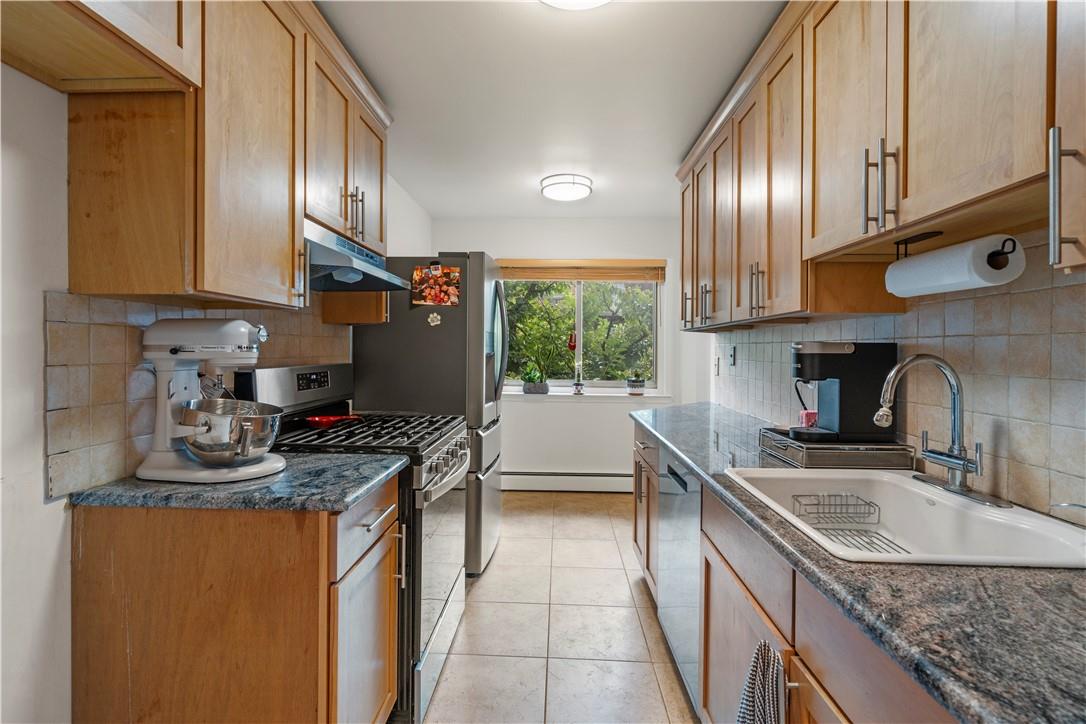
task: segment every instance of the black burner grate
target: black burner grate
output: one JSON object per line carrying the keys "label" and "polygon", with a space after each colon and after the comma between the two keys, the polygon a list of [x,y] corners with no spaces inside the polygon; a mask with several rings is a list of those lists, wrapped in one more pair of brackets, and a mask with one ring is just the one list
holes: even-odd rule
{"label": "black burner grate", "polygon": [[363,414],[361,420],[345,420],[325,429],[311,429],[305,428],[285,433],[278,438],[277,445],[366,450],[373,449],[387,450],[392,449],[410,452],[421,452],[444,436],[461,421],[460,417],[418,414]]}

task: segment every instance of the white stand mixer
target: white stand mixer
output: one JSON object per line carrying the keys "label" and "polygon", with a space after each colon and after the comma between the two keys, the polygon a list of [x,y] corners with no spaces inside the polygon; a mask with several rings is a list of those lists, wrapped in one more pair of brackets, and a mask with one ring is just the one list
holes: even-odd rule
{"label": "white stand mixer", "polygon": [[184,438],[202,430],[180,424],[183,403],[202,397],[198,373],[202,362],[215,369],[230,369],[256,366],[260,343],[268,339],[266,328],[240,320],[202,319],[170,319],[156,322],[145,330],[143,338],[143,357],[153,363],[156,379],[156,415],[152,449],[136,472],[137,477],[148,480],[207,483],[235,482],[273,474],[284,469],[286,461],[279,455],[268,453],[256,460],[234,466],[210,466],[199,461],[188,452]]}

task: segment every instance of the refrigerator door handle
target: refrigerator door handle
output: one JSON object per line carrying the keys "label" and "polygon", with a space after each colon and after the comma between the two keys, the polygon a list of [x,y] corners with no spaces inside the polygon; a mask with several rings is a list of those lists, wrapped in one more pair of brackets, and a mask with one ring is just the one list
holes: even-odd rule
{"label": "refrigerator door handle", "polygon": [[508,361],[510,344],[509,333],[509,322],[503,284],[499,279],[496,284],[498,306],[501,315],[502,335],[501,363],[495,381],[496,388],[494,397],[496,401],[501,399],[504,383],[504,379],[508,370]]}

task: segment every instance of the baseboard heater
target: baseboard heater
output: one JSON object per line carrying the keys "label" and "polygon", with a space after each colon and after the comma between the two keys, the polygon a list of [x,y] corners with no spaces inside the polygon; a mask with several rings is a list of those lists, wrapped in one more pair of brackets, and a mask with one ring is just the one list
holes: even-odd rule
{"label": "baseboard heater", "polygon": [[632,473],[608,473],[551,471],[502,471],[502,489],[507,490],[573,491],[588,492],[632,492],[633,478]]}

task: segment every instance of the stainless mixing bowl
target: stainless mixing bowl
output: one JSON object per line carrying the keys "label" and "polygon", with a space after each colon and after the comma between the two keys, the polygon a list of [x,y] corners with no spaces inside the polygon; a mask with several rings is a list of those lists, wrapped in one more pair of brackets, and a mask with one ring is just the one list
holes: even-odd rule
{"label": "stainless mixing bowl", "polygon": [[258,460],[270,450],[279,432],[280,420],[283,410],[277,406],[249,401],[221,399],[194,399],[182,403],[180,424],[197,429],[182,437],[187,448],[198,460],[208,465],[225,467],[241,465]]}

